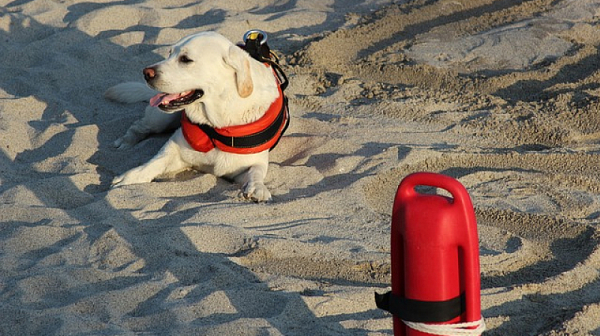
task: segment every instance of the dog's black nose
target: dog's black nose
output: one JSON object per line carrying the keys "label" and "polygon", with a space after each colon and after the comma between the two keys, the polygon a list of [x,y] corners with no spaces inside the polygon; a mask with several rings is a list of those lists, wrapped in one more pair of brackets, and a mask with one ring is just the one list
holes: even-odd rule
{"label": "dog's black nose", "polygon": [[156,72],[154,68],[150,67],[143,69],[143,71],[144,77],[146,81],[150,81],[156,77]]}

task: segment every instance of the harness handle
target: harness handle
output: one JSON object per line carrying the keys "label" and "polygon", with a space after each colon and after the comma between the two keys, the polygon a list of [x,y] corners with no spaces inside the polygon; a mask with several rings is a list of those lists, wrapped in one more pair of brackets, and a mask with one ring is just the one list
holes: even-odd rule
{"label": "harness handle", "polygon": [[288,81],[287,77],[279,65],[279,60],[276,54],[272,52],[267,43],[268,39],[268,35],[264,31],[255,29],[254,30],[250,30],[244,34],[243,39],[244,44],[243,49],[250,54],[250,56],[260,62],[269,64],[273,69],[279,81],[281,89],[284,90],[288,87]]}

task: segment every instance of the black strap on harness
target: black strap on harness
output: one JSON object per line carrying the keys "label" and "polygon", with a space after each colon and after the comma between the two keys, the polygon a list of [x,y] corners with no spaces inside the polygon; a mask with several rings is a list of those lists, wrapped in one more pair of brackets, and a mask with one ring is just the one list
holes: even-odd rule
{"label": "black strap on harness", "polygon": [[387,311],[399,318],[406,321],[428,323],[436,323],[449,321],[459,316],[465,312],[466,305],[464,292],[459,296],[449,300],[443,301],[422,301],[395,296],[391,291],[384,294],[375,293],[375,299],[377,307]]}
{"label": "black strap on harness", "polygon": [[[289,120],[287,99],[284,95],[282,107],[277,117],[270,126],[265,129],[264,130],[250,135],[234,137],[230,136],[225,136],[219,133],[213,127],[203,124],[198,126],[203,132],[207,134],[212,141],[216,140],[228,146],[238,148],[250,148],[257,147],[266,143],[276,136],[282,124],[285,122],[281,135],[283,135],[289,124]],[[277,145],[280,139],[280,137],[270,149],[271,151]]]}

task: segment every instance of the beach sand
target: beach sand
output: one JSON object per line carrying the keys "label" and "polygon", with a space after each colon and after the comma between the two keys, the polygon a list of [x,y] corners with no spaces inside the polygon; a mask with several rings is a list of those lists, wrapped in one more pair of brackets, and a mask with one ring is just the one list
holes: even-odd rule
{"label": "beach sand", "polygon": [[[90,1],[2,0],[0,16],[0,335],[392,335],[392,316],[376,308],[372,293],[389,290],[391,208],[398,183],[410,173],[422,171],[442,173],[458,179],[470,193],[477,217],[480,243],[482,310],[488,329],[484,335],[600,335],[600,114],[600,0],[444,0],[386,1],[284,0],[216,1],[168,0]],[[130,150],[115,150],[112,145],[143,112],[144,104],[121,105],[104,100],[103,91],[122,81],[142,81],[141,68],[165,57],[168,45],[193,32],[214,30],[237,42],[248,29],[264,29],[291,82],[288,93],[292,118],[287,134],[272,154],[266,183],[274,197],[270,204],[254,204],[239,197],[239,186],[212,176],[189,171],[151,183],[110,189],[113,177],[150,159],[170,135],[154,135]]]}

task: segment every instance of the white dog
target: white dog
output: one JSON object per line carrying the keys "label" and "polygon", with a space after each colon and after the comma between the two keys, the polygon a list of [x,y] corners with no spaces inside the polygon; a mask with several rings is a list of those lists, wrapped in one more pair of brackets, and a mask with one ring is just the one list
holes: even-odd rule
{"label": "white dog", "polygon": [[[177,129],[158,154],[145,164],[130,170],[114,179],[113,185],[118,186],[150,182],[160,175],[174,173],[191,168],[204,172],[231,179],[242,185],[242,194],[247,198],[257,201],[269,201],[272,195],[263,183],[267,172],[269,151],[274,147],[285,130],[289,121],[286,99],[283,95],[280,75],[270,65],[277,65],[265,58],[251,57],[249,53],[217,33],[204,32],[186,37],[173,46],[168,58],[143,70],[148,87],[141,83],[123,83],[108,89],[105,95],[108,99],[128,103],[150,99],[150,105],[146,109],[144,117],[133,124],[124,136],[114,143],[119,148],[129,148],[152,133],[162,132],[181,121],[181,127]],[[252,33],[266,42],[266,34]]]}

